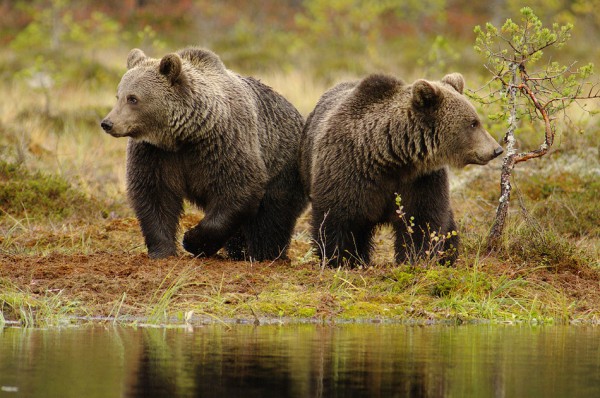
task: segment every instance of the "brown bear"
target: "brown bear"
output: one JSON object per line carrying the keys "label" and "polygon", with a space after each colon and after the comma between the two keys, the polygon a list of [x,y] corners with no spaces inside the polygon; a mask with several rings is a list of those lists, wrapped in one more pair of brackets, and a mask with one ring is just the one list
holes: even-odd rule
{"label": "brown bear", "polygon": [[[347,261],[351,266],[369,263],[374,229],[381,224],[391,223],[395,232],[395,254],[397,262],[403,262],[432,252],[430,233],[450,236],[442,241],[443,263],[453,263],[456,258],[459,240],[452,232],[457,228],[450,205],[447,166],[463,167],[468,164],[485,164],[502,153],[502,148],[483,127],[474,107],[463,94],[464,78],[456,73],[445,76],[440,82],[418,80],[409,85],[391,76],[371,75],[358,82],[346,82],[333,87],[322,96],[305,124],[301,146],[301,172],[303,181],[312,202],[312,235],[320,256],[335,266]],[[405,217],[401,219],[397,213],[396,194],[400,195]]]}
{"label": "brown bear", "polygon": [[183,235],[183,248],[197,256],[211,256],[224,246],[232,259],[272,260],[285,257],[295,222],[307,202],[299,175],[299,146],[303,122],[302,116],[285,98],[252,77],[243,77],[227,69],[217,55],[206,49],[188,48],[159,59],[148,58],[140,49],[132,49],[127,60],[127,70],[118,86],[116,105],[101,123],[101,127],[113,137],[129,137],[127,152],[127,194],[139,221],[150,258],[161,258],[177,254],[176,237],[185,199],[203,209],[205,216],[198,224]]}

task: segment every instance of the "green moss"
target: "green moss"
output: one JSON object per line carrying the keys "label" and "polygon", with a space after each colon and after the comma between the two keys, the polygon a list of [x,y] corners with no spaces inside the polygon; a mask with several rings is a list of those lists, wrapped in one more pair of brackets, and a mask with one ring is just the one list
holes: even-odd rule
{"label": "green moss", "polygon": [[391,292],[399,293],[404,291],[410,286],[414,285],[416,280],[416,276],[414,272],[410,272],[405,268],[403,267],[392,270],[390,277],[391,281],[393,281],[391,288]]}
{"label": "green moss", "polygon": [[57,220],[66,218],[75,214],[81,215],[82,211],[90,210],[91,206],[90,200],[72,188],[68,182],[57,176],[49,175],[39,172],[32,173],[17,165],[0,161],[0,207],[5,215],[19,219],[25,217],[29,218]]}
{"label": "green moss", "polygon": [[316,316],[320,295],[318,294],[292,289],[289,286],[285,287],[275,287],[270,291],[264,291],[260,294],[258,299],[251,304],[253,308],[259,316],[280,317],[305,318],[310,318]]}
{"label": "green moss", "polygon": [[310,307],[301,307],[297,309],[297,314],[299,317],[308,318],[313,317],[315,316],[317,312],[316,308]]}
{"label": "green moss", "polygon": [[357,302],[351,301],[347,301],[343,303],[343,311],[339,316],[343,319],[371,319],[380,317],[385,315],[389,315],[387,310],[387,306],[372,302],[362,301]]}

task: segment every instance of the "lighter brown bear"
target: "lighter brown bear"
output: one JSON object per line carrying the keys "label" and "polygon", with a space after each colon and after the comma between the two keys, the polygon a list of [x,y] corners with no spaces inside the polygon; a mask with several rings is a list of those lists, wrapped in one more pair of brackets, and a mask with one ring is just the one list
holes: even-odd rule
{"label": "lighter brown bear", "polygon": [[185,198],[205,211],[204,218],[183,236],[183,247],[196,256],[211,256],[224,246],[232,259],[272,260],[285,257],[295,222],[307,200],[301,185],[299,171],[299,147],[303,118],[287,100],[257,80],[239,75],[227,69],[216,54],[201,48],[190,48],[156,59],[148,57],[139,49],[131,50],[127,62],[127,69],[117,89],[117,103],[101,123],[103,129],[114,137],[128,137],[127,162],[127,188],[130,201],[139,220],[149,255],[155,259],[177,254],[176,238]]}
{"label": "lighter brown bear", "polygon": [[[469,164],[485,164],[502,153],[502,148],[483,127],[476,110],[463,94],[464,82],[462,75],[456,73],[445,76],[441,81],[418,80],[409,85],[391,76],[371,75],[358,82],[341,83],[324,94],[308,118],[303,131],[301,154],[301,170],[303,182],[312,202],[312,235],[320,256],[336,266],[344,262],[354,265],[369,264],[374,230],[381,224],[391,224],[395,232],[395,256],[398,263],[432,254],[430,234],[451,235],[443,242],[441,262],[452,264],[458,256],[459,237],[451,233],[457,229],[450,203],[447,166],[463,167]],[[405,219],[398,217],[395,195],[400,194]],[[415,225],[410,227],[411,216]]]}

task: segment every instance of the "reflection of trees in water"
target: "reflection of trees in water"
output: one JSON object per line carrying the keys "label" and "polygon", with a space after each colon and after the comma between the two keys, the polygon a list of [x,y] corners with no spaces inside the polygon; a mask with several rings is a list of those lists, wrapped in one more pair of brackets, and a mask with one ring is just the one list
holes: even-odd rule
{"label": "reflection of trees in water", "polygon": [[210,327],[207,331],[189,333],[182,331],[145,330],[136,381],[131,391],[133,397],[185,396],[219,397],[230,396],[257,397],[278,396],[301,397],[363,396],[373,397],[402,396],[443,396],[446,389],[443,367],[438,363],[431,366],[425,362],[432,359],[417,355],[410,339],[396,340],[401,336],[407,337],[411,334],[388,333],[389,327],[384,328],[346,325],[342,327],[301,325],[289,326],[236,327],[231,330]]}
{"label": "reflection of trees in water", "polygon": [[17,396],[38,397],[172,397],[187,396],[210,397],[241,396],[245,398],[276,396],[313,397],[361,396],[458,397],[497,397],[600,396],[600,348],[598,328],[593,326],[543,327],[489,325],[454,327],[414,327],[394,325],[347,325],[339,326],[294,325],[290,326],[233,327],[230,331],[214,325],[193,330],[113,328],[107,327],[83,328],[34,329],[0,328],[0,387],[19,390]]}

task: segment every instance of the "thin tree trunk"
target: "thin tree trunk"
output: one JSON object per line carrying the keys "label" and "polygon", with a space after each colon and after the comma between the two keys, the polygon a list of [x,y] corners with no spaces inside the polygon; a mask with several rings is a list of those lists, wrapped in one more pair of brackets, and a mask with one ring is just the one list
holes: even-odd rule
{"label": "thin tree trunk", "polygon": [[501,187],[501,193],[496,213],[496,216],[489,235],[487,245],[489,251],[499,251],[501,244],[501,240],[508,212],[512,188],[510,180],[512,171],[515,164],[514,154],[504,158],[501,171],[500,185]]}
{"label": "thin tree trunk", "polygon": [[507,153],[503,160],[502,170],[501,168],[500,195],[499,204],[497,208],[496,215],[492,228],[488,237],[487,246],[489,251],[498,251],[500,248],[502,235],[504,228],[509,206],[512,186],[510,182],[511,174],[515,164],[516,148],[516,142],[514,137],[514,133],[517,127],[517,100],[519,64],[515,62],[510,65],[511,73],[511,80],[508,87],[509,103],[511,106],[509,121],[509,126],[506,134],[504,140],[507,145]]}

